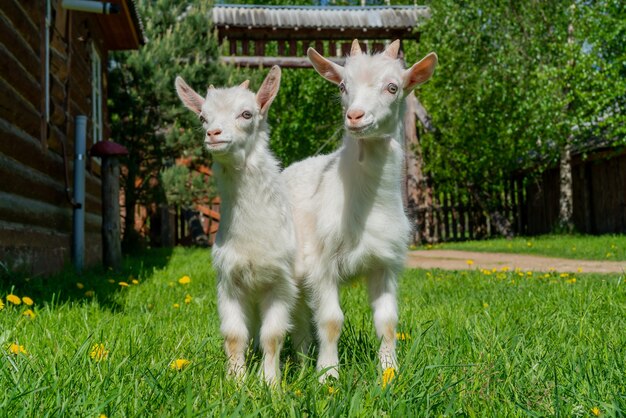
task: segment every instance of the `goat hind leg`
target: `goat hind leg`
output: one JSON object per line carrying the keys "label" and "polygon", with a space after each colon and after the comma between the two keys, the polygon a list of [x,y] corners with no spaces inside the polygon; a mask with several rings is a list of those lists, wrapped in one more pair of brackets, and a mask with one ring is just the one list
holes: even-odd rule
{"label": "goat hind leg", "polygon": [[379,358],[382,369],[397,368],[396,347],[396,329],[398,321],[398,311],[396,295],[397,287],[397,276],[395,272],[385,269],[378,269],[371,272],[367,278],[370,303],[373,311],[373,317],[374,323],[378,337],[381,341],[379,352]]}

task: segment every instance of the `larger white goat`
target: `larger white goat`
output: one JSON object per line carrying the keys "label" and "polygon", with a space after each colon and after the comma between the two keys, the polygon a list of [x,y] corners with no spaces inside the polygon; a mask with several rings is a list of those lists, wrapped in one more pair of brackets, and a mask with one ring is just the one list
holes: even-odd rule
{"label": "larger white goat", "polygon": [[[404,99],[415,87],[431,78],[438,58],[433,52],[406,71],[398,57],[399,41],[394,42],[380,55],[363,54],[356,39],[344,67],[325,59],[312,48],[308,49],[308,57],[319,74],[340,87],[345,118],[345,134],[342,147],[330,155],[314,157],[294,164],[282,172],[289,189],[298,243],[296,275],[303,280],[319,343],[317,369],[323,372],[320,379],[338,375],[338,342],[344,318],[339,301],[338,284],[360,274],[366,277],[377,335],[381,342],[379,357],[382,368],[397,367],[395,350],[398,315],[396,296],[397,278],[404,265],[411,227],[403,209],[401,182],[404,168],[402,112]],[[307,332],[308,313],[301,307],[296,310],[294,341],[301,351],[306,351],[310,342]]]}
{"label": "larger white goat", "polygon": [[263,352],[263,375],[267,383],[274,384],[280,379],[279,357],[286,333],[290,326],[290,314],[298,290],[293,278],[296,248],[295,233],[284,185],[279,175],[279,164],[268,149],[267,112],[279,89],[281,72],[279,67],[274,65],[256,95],[247,89],[248,81],[237,87],[222,89],[209,87],[206,98],[202,98],[179,77],[175,80],[177,92],[184,104],[199,116],[206,131],[205,143],[214,158],[213,171],[222,201],[220,226],[213,249],[213,263],[218,275],[218,309],[228,362],[228,374],[242,377],[245,373],[245,352],[250,338],[258,338]]}

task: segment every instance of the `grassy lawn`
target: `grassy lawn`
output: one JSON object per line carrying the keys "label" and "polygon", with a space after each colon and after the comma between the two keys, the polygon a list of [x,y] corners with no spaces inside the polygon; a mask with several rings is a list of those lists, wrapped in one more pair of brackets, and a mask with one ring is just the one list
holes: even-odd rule
{"label": "grassy lawn", "polygon": [[[364,287],[359,281],[344,288],[341,297],[347,317],[339,347],[342,358],[341,379],[330,384],[318,385],[312,364],[302,367],[286,345],[283,390],[274,393],[258,382],[254,373],[242,387],[224,378],[225,362],[216,313],[215,280],[207,250],[178,248],[172,251],[156,250],[128,260],[124,274],[91,272],[79,278],[69,273],[45,280],[5,277],[0,280],[0,297],[5,304],[0,314],[0,408],[3,416],[208,416],[486,416],[623,416],[626,412],[626,285],[624,276],[537,274],[528,275],[524,272],[453,272],[417,270],[406,271],[400,283],[401,339],[398,343],[400,367],[395,379],[384,387],[376,359],[376,341]],[[34,300],[33,306],[15,305],[6,299],[9,293]],[[172,370],[172,362],[181,359],[191,362],[180,370]],[[186,275],[191,281],[185,285],[178,281]]]}
{"label": "grassy lawn", "polygon": [[498,239],[438,244],[433,246],[421,247],[417,249],[448,249],[472,251],[528,254],[575,259],[617,261],[626,261],[626,235],[610,235],[596,236],[574,235],[546,235],[534,237],[517,237],[510,240],[504,239]]}

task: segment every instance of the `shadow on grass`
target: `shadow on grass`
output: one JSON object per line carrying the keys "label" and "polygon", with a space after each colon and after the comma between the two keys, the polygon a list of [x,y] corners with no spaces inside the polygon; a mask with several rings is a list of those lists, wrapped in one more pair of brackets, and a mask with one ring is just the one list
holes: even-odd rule
{"label": "shadow on grass", "polygon": [[173,248],[152,248],[124,257],[123,266],[119,272],[107,271],[101,266],[97,266],[86,269],[80,274],[76,273],[71,265],[67,265],[60,273],[48,276],[34,276],[24,273],[0,270],[0,299],[11,293],[21,297],[27,296],[39,303],[55,304],[69,302],[89,302],[96,294],[100,304],[103,308],[115,311],[119,310],[120,306],[115,297],[122,287],[119,282],[131,284],[133,279],[143,277],[149,277],[155,269],[162,269],[168,264]]}

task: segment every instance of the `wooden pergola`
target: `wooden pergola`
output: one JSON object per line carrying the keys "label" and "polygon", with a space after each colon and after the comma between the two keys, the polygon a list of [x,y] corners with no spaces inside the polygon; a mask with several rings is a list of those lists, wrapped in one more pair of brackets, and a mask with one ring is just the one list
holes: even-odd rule
{"label": "wooden pergola", "polygon": [[[213,7],[212,19],[222,50],[221,60],[226,63],[246,67],[267,67],[278,65],[284,68],[310,68],[311,64],[306,57],[307,48],[312,47],[327,58],[341,64],[350,51],[352,40],[358,39],[364,51],[377,52],[382,51],[387,43],[394,40],[419,42],[421,25],[430,17],[430,8],[423,6],[375,6],[353,7],[323,6],[272,6],[223,4]],[[405,201],[409,215],[416,223],[418,232],[430,228],[428,218],[416,216],[428,203],[430,194],[423,175],[423,163],[416,119],[420,121],[426,131],[432,130],[430,119],[426,111],[413,93],[406,97],[406,111],[404,117],[406,162]],[[403,57],[401,44],[399,57]]]}
{"label": "wooden pergola", "polygon": [[306,56],[307,47],[312,47],[325,56],[339,62],[350,50],[352,39],[359,39],[364,50],[379,51],[383,49],[386,42],[398,39],[418,42],[420,35],[419,28],[429,16],[429,9],[424,6],[378,6],[356,7],[321,6],[269,6],[247,5],[216,5],[213,9],[213,24],[216,29],[220,44],[224,45],[222,60],[239,66],[264,67],[275,65],[290,68],[306,68],[311,66]]}

